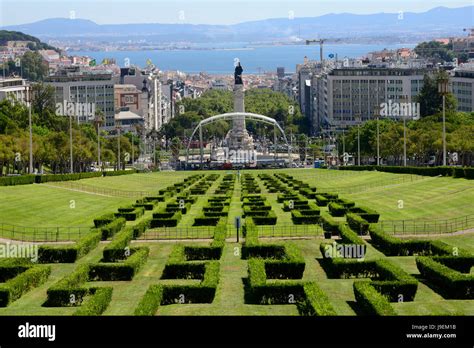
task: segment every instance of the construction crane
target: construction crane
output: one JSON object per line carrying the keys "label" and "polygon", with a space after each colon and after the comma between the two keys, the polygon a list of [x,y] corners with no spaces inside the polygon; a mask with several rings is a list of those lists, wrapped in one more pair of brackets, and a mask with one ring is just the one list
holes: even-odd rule
{"label": "construction crane", "polygon": [[327,39],[314,39],[308,40],[307,38],[306,43],[306,45],[310,45],[312,43],[319,43],[320,45],[320,58],[321,64],[323,61],[323,45],[326,40]]}

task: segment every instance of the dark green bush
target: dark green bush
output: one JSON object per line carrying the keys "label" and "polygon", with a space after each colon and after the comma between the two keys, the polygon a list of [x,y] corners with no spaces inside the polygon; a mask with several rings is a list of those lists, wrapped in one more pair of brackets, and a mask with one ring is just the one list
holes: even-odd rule
{"label": "dark green bush", "polygon": [[35,175],[23,175],[21,176],[14,176],[0,177],[0,186],[9,186],[22,185],[31,184],[35,183]]}
{"label": "dark green bush", "polygon": [[150,285],[144,296],[139,303],[135,310],[134,315],[141,316],[154,316],[160,305],[162,301],[163,295],[163,285]]}
{"label": "dark green bush", "polygon": [[334,202],[332,202],[328,204],[329,211],[332,216],[337,217],[344,216],[346,212],[346,208],[342,205],[338,203]]}
{"label": "dark green bush", "polygon": [[112,237],[113,236],[118,232],[125,226],[126,222],[125,218],[121,217],[119,217],[114,220],[106,225],[101,226],[100,229],[102,233],[102,240],[105,240]]}
{"label": "dark green bush", "polygon": [[97,316],[102,314],[107,308],[112,298],[113,287],[100,287],[98,288],[89,288],[90,298],[85,301],[73,314],[75,316]]}
{"label": "dark green bush", "polygon": [[422,277],[437,286],[437,291],[441,293],[444,297],[452,299],[474,299],[474,275],[470,274],[462,273],[445,265],[438,261],[430,257],[416,257],[416,263]]}
{"label": "dark green bush", "polygon": [[308,282],[303,285],[303,289],[305,297],[305,299],[299,306],[299,311],[301,315],[310,316],[335,316],[336,313],[330,302],[329,298],[327,296],[319,287],[315,282]]}
{"label": "dark green bush", "polygon": [[92,281],[96,280],[103,281],[127,281],[132,280],[141,267],[146,261],[150,250],[146,247],[141,247],[139,248],[131,248],[130,251],[131,255],[124,262],[108,263],[96,263],[90,265],[89,278]]}
{"label": "dark green bush", "polygon": [[12,302],[20,298],[24,294],[33,288],[37,287],[45,282],[51,273],[51,266],[33,266],[15,276],[4,283],[0,284],[0,307],[6,307]]}
{"label": "dark green bush", "polygon": [[365,235],[368,233],[369,227],[370,226],[368,222],[359,215],[358,215],[354,213],[347,213],[346,216],[346,220],[349,226],[352,230],[356,232],[360,235]]}
{"label": "dark green bush", "polygon": [[83,286],[89,279],[89,264],[84,264],[77,267],[73,273],[69,274],[51,286],[47,291],[47,300],[45,305],[51,307],[77,306],[81,304],[84,298],[88,293],[88,289]]}
{"label": "dark green bush", "polygon": [[319,194],[315,196],[316,200],[318,206],[327,206],[329,202],[329,199]]}
{"label": "dark green bush", "polygon": [[378,292],[370,282],[366,281],[355,281],[353,284],[354,293],[356,301],[358,305],[363,313],[369,315],[392,316],[397,315],[387,298]]}

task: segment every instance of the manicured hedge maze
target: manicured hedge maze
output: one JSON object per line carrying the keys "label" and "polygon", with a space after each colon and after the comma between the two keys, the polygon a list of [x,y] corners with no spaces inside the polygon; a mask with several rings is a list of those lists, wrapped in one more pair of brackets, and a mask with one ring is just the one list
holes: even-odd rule
{"label": "manicured hedge maze", "polygon": [[207,203],[203,206],[202,211],[202,215],[195,218],[194,222],[194,226],[215,226],[219,224],[224,223],[227,219],[231,199],[234,187],[234,177],[226,175],[216,191],[217,192],[225,192],[225,194],[220,194],[212,196],[207,199]]}
{"label": "manicured hedge maze", "polygon": [[214,299],[215,294],[219,280],[219,272],[220,266],[219,262],[225,242],[226,232],[225,225],[216,227],[214,239],[210,246],[197,246],[175,245],[162,274],[162,279],[197,279],[201,280],[199,284],[184,285],[164,284],[159,284],[151,285],[140,302],[135,311],[135,315],[154,315],[158,309],[160,305],[164,305],[177,303],[181,304],[190,303],[212,303]]}
{"label": "manicured hedge maze", "polygon": [[290,191],[286,185],[284,184],[277,178],[268,174],[259,174],[258,176],[263,182],[266,189],[269,193],[289,193]]}
{"label": "manicured hedge maze", "polygon": [[241,197],[245,220],[245,224],[250,223],[257,225],[275,225],[277,221],[277,217],[275,213],[271,208],[271,204],[267,202],[266,198],[261,195],[243,195]]}
{"label": "manicured hedge maze", "polygon": [[[95,287],[89,288],[85,286],[89,279],[90,265],[83,264],[70,274],[51,286],[47,291],[47,300],[44,305],[47,307],[79,307],[74,315],[101,315],[107,308],[111,300],[113,288],[109,287]],[[82,308],[81,306],[87,296],[91,296]]]}
{"label": "manicured hedge maze", "polygon": [[261,193],[261,189],[258,184],[253,175],[251,174],[243,174],[241,180],[241,187],[242,187],[241,191],[242,195]]}
{"label": "manicured hedge maze", "polygon": [[246,226],[246,239],[242,249],[242,259],[248,259],[248,277],[245,289],[245,302],[253,304],[296,304],[301,315],[336,315],[330,303],[328,298],[315,282],[305,282],[301,280],[305,267],[305,262],[298,249],[291,245],[269,244],[260,244],[258,240],[258,233],[254,226]]}

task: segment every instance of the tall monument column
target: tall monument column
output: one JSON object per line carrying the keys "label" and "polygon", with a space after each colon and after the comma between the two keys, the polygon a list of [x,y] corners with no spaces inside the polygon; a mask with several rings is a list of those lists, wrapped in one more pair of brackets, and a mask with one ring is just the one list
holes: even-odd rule
{"label": "tall monument column", "polygon": [[[231,150],[253,150],[253,140],[246,130],[245,119],[244,115],[234,118],[232,124],[232,128],[229,132],[226,137],[228,146]],[[244,99],[244,88],[242,78],[242,74],[243,70],[239,62],[235,69],[234,78],[235,79],[233,92],[234,94],[234,112],[245,112]]]}

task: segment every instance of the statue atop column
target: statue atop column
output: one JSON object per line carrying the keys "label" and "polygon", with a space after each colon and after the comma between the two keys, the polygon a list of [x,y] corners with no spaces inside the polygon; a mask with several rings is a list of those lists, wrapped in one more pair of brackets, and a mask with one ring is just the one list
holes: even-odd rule
{"label": "statue atop column", "polygon": [[242,85],[243,83],[242,79],[242,75],[243,69],[240,63],[241,62],[237,62],[237,64],[235,68],[234,77],[235,81],[235,85]]}

